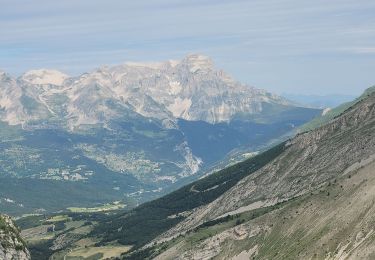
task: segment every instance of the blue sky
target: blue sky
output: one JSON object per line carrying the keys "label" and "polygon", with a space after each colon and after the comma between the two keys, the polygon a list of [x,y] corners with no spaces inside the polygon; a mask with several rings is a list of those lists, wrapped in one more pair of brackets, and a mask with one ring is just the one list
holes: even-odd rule
{"label": "blue sky", "polygon": [[128,61],[157,61],[169,59],[179,59],[190,53],[201,53],[212,57],[218,67],[225,70],[242,82],[278,93],[323,94],[335,93],[357,95],[367,87],[375,84],[375,1],[371,0],[235,0],[120,0],[63,0],[0,0],[0,68],[16,76],[30,69],[43,68],[58,69],[71,75],[76,75],[103,65],[119,64]]}

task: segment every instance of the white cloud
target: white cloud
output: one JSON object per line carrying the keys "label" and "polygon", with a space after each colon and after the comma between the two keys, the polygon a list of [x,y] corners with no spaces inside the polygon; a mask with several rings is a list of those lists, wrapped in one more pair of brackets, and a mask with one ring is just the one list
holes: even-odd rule
{"label": "white cloud", "polygon": [[351,47],[349,48],[343,48],[342,50],[346,52],[357,54],[375,54],[375,47]]}

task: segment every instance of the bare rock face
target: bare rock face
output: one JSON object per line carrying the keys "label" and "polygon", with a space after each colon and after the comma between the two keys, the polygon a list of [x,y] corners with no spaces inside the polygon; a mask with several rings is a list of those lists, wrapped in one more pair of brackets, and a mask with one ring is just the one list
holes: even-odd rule
{"label": "bare rock face", "polygon": [[144,116],[168,121],[171,126],[176,119],[197,120],[213,123],[226,122],[237,116],[262,114],[266,107],[274,105],[283,106],[294,106],[290,102],[274,94],[242,84],[236,81],[223,71],[216,69],[211,59],[205,56],[192,54],[179,61],[170,61],[155,63],[127,63],[112,67],[103,67],[89,73],[85,73],[77,77],[70,77],[58,71],[50,70],[34,70],[27,72],[16,80],[6,73],[0,72],[0,120],[14,125],[21,124],[36,123],[40,121],[58,121],[63,125],[72,128],[82,125],[104,123],[128,113],[134,112]]}
{"label": "bare rock face", "polygon": [[26,260],[31,259],[30,254],[26,247],[24,242],[20,236],[19,230],[14,224],[10,217],[5,215],[0,215],[0,259],[5,260]]}
{"label": "bare rock face", "polygon": [[28,82],[32,84],[36,84],[41,85],[46,84],[61,85],[68,76],[58,71],[54,70],[49,70],[41,69],[39,70],[33,70],[29,71],[23,75],[22,76],[22,80],[26,82]]}

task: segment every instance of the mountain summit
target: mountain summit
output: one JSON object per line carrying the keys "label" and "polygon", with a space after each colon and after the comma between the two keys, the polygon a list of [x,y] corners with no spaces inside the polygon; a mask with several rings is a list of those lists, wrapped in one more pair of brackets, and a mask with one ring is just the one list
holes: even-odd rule
{"label": "mountain summit", "polygon": [[69,78],[68,77],[67,75],[59,71],[53,70],[42,69],[38,70],[32,70],[27,72],[21,76],[22,80],[31,84],[42,85],[49,84],[58,85],[62,85],[65,79]]}
{"label": "mountain summit", "polygon": [[[0,118],[4,121],[13,124],[23,124],[34,123],[39,120],[59,120],[61,124],[71,128],[86,124],[106,123],[117,118],[126,111],[132,111],[146,117],[169,121],[169,126],[178,119],[183,119],[191,121],[204,121],[210,123],[228,122],[237,116],[252,115],[261,115],[267,106],[292,106],[290,102],[278,96],[256,88],[244,85],[236,81],[224,72],[215,68],[211,59],[204,55],[190,55],[179,61],[169,61],[157,63],[128,63],[112,67],[104,67],[77,77],[70,77],[58,71],[42,69],[29,71],[16,80],[8,76],[1,79],[0,85],[13,84],[13,89],[18,89],[18,96],[23,98],[8,99],[0,102],[0,106],[4,110]],[[8,106],[15,107],[21,111],[28,110],[25,116],[12,116],[13,110],[9,110]],[[9,104],[13,99],[16,104]]]}

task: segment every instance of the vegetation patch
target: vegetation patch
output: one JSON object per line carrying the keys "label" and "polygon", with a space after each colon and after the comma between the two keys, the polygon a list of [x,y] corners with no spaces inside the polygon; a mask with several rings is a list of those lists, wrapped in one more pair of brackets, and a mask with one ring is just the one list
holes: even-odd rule
{"label": "vegetation patch", "polygon": [[67,215],[57,215],[55,216],[54,216],[46,220],[47,223],[61,222],[64,221],[69,221],[72,219]]}
{"label": "vegetation patch", "polygon": [[70,207],[66,209],[70,211],[70,212],[81,213],[88,213],[99,212],[112,211],[122,209],[126,207],[126,205],[118,201],[117,202],[105,204],[97,207],[92,207],[88,208],[82,207]]}
{"label": "vegetation patch", "polygon": [[122,254],[127,252],[130,248],[129,246],[115,245],[107,245],[109,246],[93,247],[86,247],[82,248],[74,249],[69,253],[66,255],[65,259],[107,259],[111,258],[118,257]]}

